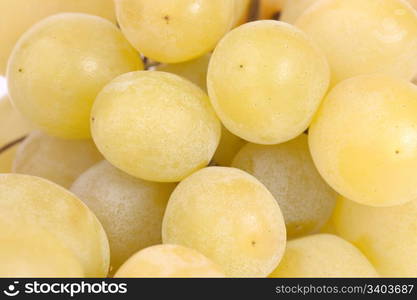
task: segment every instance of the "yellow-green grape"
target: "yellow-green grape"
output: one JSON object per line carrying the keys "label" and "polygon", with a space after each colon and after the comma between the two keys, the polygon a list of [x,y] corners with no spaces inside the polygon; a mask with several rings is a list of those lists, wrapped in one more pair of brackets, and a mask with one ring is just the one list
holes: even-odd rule
{"label": "yellow-green grape", "polygon": [[87,169],[103,159],[103,158],[91,140],[66,140],[49,136],[39,131],[33,131],[19,146],[13,164],[13,172],[41,177],[56,183],[68,189],[76,178]]}
{"label": "yellow-green grape", "polygon": [[44,18],[51,15],[62,12],[81,12],[101,16],[115,22],[115,16],[113,0],[0,0],[0,74],[4,74],[6,70],[7,60],[15,44],[21,35],[34,24]]}
{"label": "yellow-green grape", "polygon": [[[285,0],[280,18],[281,21],[286,22],[292,24],[294,24],[298,18],[299,17],[313,4],[319,1],[317,0]],[[364,0],[367,1],[369,0]]]}
{"label": "yellow-green grape", "polygon": [[259,0],[259,18],[262,19],[275,19],[281,11],[283,7],[284,3],[285,0]]}
{"label": "yellow-green grape", "polygon": [[[7,96],[0,99],[0,148],[6,147],[11,143],[15,142],[23,137],[31,130],[31,126],[12,106]],[[0,173],[7,173],[11,172],[12,168],[12,163],[14,159],[17,148],[17,144],[4,150],[0,150]]]}
{"label": "yellow-green grape", "polygon": [[156,67],[156,71],[162,71],[172,73],[178,75],[187,79],[197,85],[205,91],[207,91],[206,80],[207,82],[207,71],[210,58],[212,54],[206,54],[196,59],[189,61],[181,63],[173,64],[162,64]]}
{"label": "yellow-green grape", "polygon": [[90,138],[89,116],[94,99],[103,86],[119,74],[134,70],[141,69],[143,65],[138,55],[114,24],[102,18],[90,15],[74,13],[65,13],[49,17],[41,21],[24,34],[17,44],[9,60],[7,79],[11,99],[22,114],[46,132],[51,135],[63,138]]}
{"label": "yellow-green grape", "polygon": [[213,54],[209,66],[207,84],[211,102],[225,127],[234,134],[248,141],[259,144],[275,144],[289,140],[301,134],[308,126],[311,120],[327,90],[330,76],[328,66],[325,58],[309,39],[299,30],[292,26],[282,22],[268,20],[246,23],[230,32],[220,41]]}
{"label": "yellow-green grape", "polygon": [[84,277],[84,271],[79,261],[72,252],[61,244],[58,239],[45,230],[32,225],[13,222],[8,223],[0,222],[3,228],[0,232],[0,277],[8,277],[12,278],[21,277]]}
{"label": "yellow-green grape", "polygon": [[193,59],[211,51],[215,46],[220,38],[230,29],[233,24],[235,16],[235,0],[152,0],[115,0],[117,19],[125,36],[135,48],[146,56],[154,60],[166,63],[177,63]]}
{"label": "yellow-green grape", "polygon": [[92,113],[92,132],[94,140],[99,149],[110,163],[132,176],[152,181],[165,182],[172,182],[179,181],[193,172],[207,165],[211,159],[218,145],[221,133],[221,126],[210,105],[207,95],[199,88],[187,80],[173,74],[155,71],[140,71],[121,75],[106,86],[100,93],[95,102]]}
{"label": "yellow-green grape", "polygon": [[170,197],[163,221],[162,230],[162,236],[164,244],[177,244],[189,247],[202,253],[219,265],[229,277],[265,277],[277,266],[285,250],[286,238],[286,233],[284,220],[277,202],[268,190],[254,177],[238,169],[222,167],[209,167],[196,172],[181,182],[176,188]]}
{"label": "yellow-green grape", "polygon": [[340,198],[337,203],[333,220],[339,235],[356,245],[370,260],[382,276],[393,277],[417,277],[417,199],[406,204],[390,207],[379,208],[362,205],[346,199]]}
{"label": "yellow-green grape", "polygon": [[226,277],[215,264],[205,256],[194,250],[189,248],[177,245],[156,245],[139,251],[125,262],[116,273],[115,277],[127,278],[132,277],[140,278],[147,277],[156,278],[160,277],[169,278],[177,278]]}
{"label": "yellow-green grape", "polygon": [[252,0],[234,0],[235,2],[234,15],[234,20],[233,24],[234,26],[238,26],[246,22],[246,21],[248,17],[249,11],[251,4]]}
{"label": "yellow-green grape", "polygon": [[76,256],[82,265],[85,275],[89,277],[102,277],[107,275],[109,266],[109,247],[106,235],[100,223],[94,215],[80,200],[63,188],[51,182],[41,178],[27,175],[13,174],[0,174],[0,217],[2,221],[24,223],[30,226],[40,226],[49,232]]}
{"label": "yellow-green grape", "polygon": [[235,155],[242,147],[246,142],[229,131],[222,125],[222,133],[218,148],[215,153],[211,162],[212,165],[223,166],[230,166]]}
{"label": "yellow-green grape", "polygon": [[338,234],[334,221],[332,217],[330,217],[327,222],[322,227],[319,232],[322,233],[326,233],[331,234],[338,235]]}
{"label": "yellow-green grape", "polygon": [[15,157],[17,150],[17,146],[14,146],[0,152],[0,173],[11,173],[12,171],[12,167],[13,161]]}
{"label": "yellow-green grape", "polygon": [[374,206],[387,206],[398,205],[417,198],[417,179],[415,175],[417,167],[417,87],[411,83],[383,74],[358,76],[344,81],[336,86],[326,97],[309,130],[309,144],[313,159],[319,171],[326,181],[340,194],[351,200],[364,204]]}
{"label": "yellow-green grape", "polygon": [[232,166],[243,170],[251,174],[264,184],[269,190],[277,201],[282,211],[285,220],[288,238],[293,238],[311,233],[318,232],[331,215],[335,204],[336,195],[333,191],[322,178],[315,167],[308,148],[307,136],[303,134],[297,138],[282,144],[269,146],[253,144],[249,143],[240,150],[233,161]]}
{"label": "yellow-green grape", "polygon": [[401,0],[322,0],[308,9],[297,21],[296,25],[314,39],[325,53],[330,65],[333,85],[343,80],[357,75],[381,72],[389,74],[409,80],[414,76],[417,69],[417,13],[409,4]]}
{"label": "yellow-green grape", "polygon": [[146,247],[161,243],[161,226],[164,211],[170,195],[175,186],[174,184],[148,182],[134,178],[122,172],[110,165],[106,160],[94,166],[81,175],[72,186],[71,191],[75,194],[94,212],[106,231],[110,243],[111,261],[111,267],[114,271],[134,253]]}
{"label": "yellow-green grape", "polygon": [[413,7],[413,8],[417,9],[417,0],[407,0]]}
{"label": "yellow-green grape", "polygon": [[329,234],[318,234],[296,239],[288,242],[284,256],[279,265],[270,276],[275,278],[288,277],[322,277],[326,278],[331,277],[380,277],[375,269],[363,253],[352,244],[337,236]]}

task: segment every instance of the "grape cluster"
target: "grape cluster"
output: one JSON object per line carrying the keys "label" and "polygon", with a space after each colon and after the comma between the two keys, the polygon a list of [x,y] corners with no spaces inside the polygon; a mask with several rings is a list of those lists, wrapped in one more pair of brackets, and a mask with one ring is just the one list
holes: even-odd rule
{"label": "grape cluster", "polygon": [[0,0],[0,73],[7,77],[8,94],[0,102],[0,277],[413,277],[417,277],[417,87],[413,82],[417,74],[417,0],[409,0]]}

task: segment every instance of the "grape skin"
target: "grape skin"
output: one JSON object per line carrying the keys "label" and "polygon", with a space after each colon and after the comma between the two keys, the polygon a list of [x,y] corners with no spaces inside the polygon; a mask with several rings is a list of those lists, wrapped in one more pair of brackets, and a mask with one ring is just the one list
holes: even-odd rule
{"label": "grape skin", "polygon": [[326,234],[317,234],[296,239],[288,242],[285,254],[280,264],[269,277],[277,278],[286,277],[324,277],[328,278],[333,277],[380,277],[375,269],[365,256],[354,246],[336,235]]}
{"label": "grape skin", "polygon": [[103,159],[103,158],[91,140],[67,140],[51,137],[39,131],[34,131],[19,145],[17,151],[13,164],[13,173],[18,173],[37,176],[47,179],[64,187],[69,188],[76,178],[82,173],[90,167]]}
{"label": "grape skin", "polygon": [[137,253],[127,260],[116,273],[115,277],[125,278],[132,277],[138,278],[143,277],[150,277],[155,278],[159,277],[180,278],[225,277],[218,267],[211,261],[203,255],[192,249],[177,245],[157,245],[142,250]]}
{"label": "grape skin", "polygon": [[40,226],[49,232],[74,254],[80,262],[87,277],[103,277],[107,275],[109,264],[109,247],[106,235],[100,223],[94,215],[80,200],[63,188],[51,182],[41,178],[27,175],[15,174],[0,174],[0,206],[1,220],[5,222],[27,224],[31,226]]}
{"label": "grape skin", "polygon": [[114,271],[134,253],[146,247],[161,243],[161,229],[163,214],[170,195],[175,186],[174,184],[148,182],[143,180],[134,178],[118,170],[106,161],[102,161],[89,169],[78,178],[71,187],[71,191],[76,195],[94,212],[106,231],[110,243],[111,261],[111,269]]}
{"label": "grape skin", "polygon": [[251,0],[235,0],[235,11],[234,16],[235,14],[233,25],[234,23],[234,27],[237,26],[238,26],[246,22],[248,17],[250,7],[251,3]]}
{"label": "grape skin", "polygon": [[303,134],[292,141],[277,145],[258,145],[249,143],[242,148],[235,157],[233,161],[232,166],[243,170],[251,174],[263,183],[269,190],[277,201],[283,213],[287,230],[287,236],[289,239],[313,233],[318,232],[330,217],[332,213],[335,203],[336,195],[319,174],[313,163],[308,147],[307,136]]}
{"label": "grape skin", "polygon": [[382,276],[389,277],[417,277],[417,199],[404,204],[391,207],[372,207],[359,204],[341,197],[338,200],[333,218],[332,218],[339,235],[357,246],[371,261]]}
{"label": "grape skin", "polygon": [[198,1],[190,0],[115,0],[117,19],[125,36],[137,50],[153,60],[166,63],[178,63],[193,59],[207,53],[213,49],[218,41],[233,25],[235,0],[202,0]]}
{"label": "grape skin", "polygon": [[174,74],[156,71],[139,71],[125,74],[110,82],[101,92],[97,98],[92,111],[92,131],[95,142],[101,152],[110,163],[129,174],[145,180],[161,182],[174,182],[179,181],[193,172],[207,165],[211,159],[219,143],[221,132],[220,124],[211,107],[207,95],[199,88],[190,82]]}
{"label": "grape skin", "polygon": [[[194,60],[177,64],[162,64],[156,67],[156,71],[162,71],[176,74],[189,80],[197,85],[205,91],[207,91],[206,83],[208,66],[211,55],[208,54]],[[219,144],[211,162],[210,165],[229,166],[231,163],[234,156],[245,143],[246,142],[229,131],[222,125],[221,132],[221,138]]]}
{"label": "grape skin", "polygon": [[206,82],[207,80],[207,73],[208,65],[210,60],[211,54],[207,54],[193,60],[181,63],[173,64],[163,64],[156,66],[155,70],[159,71],[172,73],[187,79],[192,82],[198,86],[206,92],[207,90]]}
{"label": "grape skin", "polygon": [[13,48],[20,36],[34,24],[44,18],[51,15],[63,12],[76,12],[92,14],[108,19],[115,24],[116,20],[113,4],[113,0],[0,0],[0,75],[5,74],[7,61]]}
{"label": "grape skin", "polygon": [[398,205],[417,198],[417,178],[414,173],[417,168],[417,87],[411,83],[383,74],[358,76],[344,81],[331,90],[324,101],[309,130],[309,144],[311,153],[316,166],[323,178],[340,194],[356,202],[372,206],[389,206]]}
{"label": "grape skin", "polygon": [[128,43],[114,24],[102,18],[85,14],[71,13],[65,13],[49,17],[38,23],[23,35],[15,47],[9,60],[7,77],[8,87],[11,99],[20,112],[49,135],[65,138],[80,139],[90,137],[89,116],[92,105],[97,94],[106,83],[118,75],[133,70],[143,69],[143,65],[138,55]]}
{"label": "grape skin", "polygon": [[280,19],[281,21],[286,22],[291,24],[295,24],[297,19],[311,6],[315,3],[319,1],[317,0],[288,0],[284,3]]}
{"label": "grape skin", "polygon": [[210,60],[207,81],[210,100],[217,114],[226,128],[234,134],[250,142],[260,144],[275,144],[287,141],[301,134],[308,126],[312,118],[327,90],[330,76],[328,66],[325,58],[310,40],[300,31],[294,27],[282,22],[265,20],[245,24],[229,32],[218,44]]}
{"label": "grape skin", "polygon": [[277,265],[281,258],[285,248],[286,238],[285,224],[279,206],[268,190],[257,180],[252,176],[238,169],[222,167],[208,167],[194,173],[179,184],[171,195],[163,220],[162,231],[163,244],[177,244],[193,248],[210,258],[222,268],[227,276],[236,277],[263,277],[268,275]]}
{"label": "grape skin", "polygon": [[[10,143],[23,137],[30,131],[32,127],[14,108],[11,104],[8,97],[6,96],[0,99],[0,148],[5,146]],[[0,153],[0,173],[10,173],[12,169],[12,164],[17,150],[17,146],[14,146]]]}
{"label": "grape skin", "polygon": [[331,68],[332,86],[345,79],[359,75],[377,72],[383,72],[398,77],[411,80],[417,69],[417,13],[406,1],[394,0],[322,0],[310,8],[298,18],[296,25],[314,39],[327,56]]}
{"label": "grape skin", "polygon": [[285,3],[285,0],[260,0],[259,17],[261,19],[273,19],[278,14],[276,13],[280,13]]}
{"label": "grape skin", "polygon": [[26,278],[31,277],[51,277],[55,278],[60,277],[84,277],[84,272],[80,263],[73,253],[62,245],[59,240],[55,238],[48,232],[31,224],[18,224],[14,222],[8,223],[0,222],[2,228],[8,229],[0,231],[0,278],[6,277],[11,278],[22,277]]}

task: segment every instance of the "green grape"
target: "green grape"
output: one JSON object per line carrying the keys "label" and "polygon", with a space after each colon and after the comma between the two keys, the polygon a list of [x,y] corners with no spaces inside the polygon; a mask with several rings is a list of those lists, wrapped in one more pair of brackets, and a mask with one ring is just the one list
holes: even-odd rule
{"label": "green grape", "polygon": [[242,147],[246,142],[240,138],[236,136],[229,131],[222,125],[222,132],[220,142],[211,162],[212,165],[223,166],[230,166],[235,155]]}
{"label": "green grape", "polygon": [[348,242],[337,236],[329,234],[318,234],[296,239],[288,242],[285,254],[280,264],[270,276],[275,278],[286,277],[375,277],[380,277],[375,269],[365,256],[354,246]]}
{"label": "green grape", "polygon": [[407,0],[413,7],[413,8],[417,9],[417,0]]}
{"label": "green grape", "polygon": [[198,252],[192,249],[177,245],[157,245],[142,250],[131,257],[128,261],[124,263],[118,271],[115,276],[124,278],[131,277],[150,277],[154,278],[161,277],[169,278],[216,277],[226,277],[213,262]]}
{"label": "green grape", "polygon": [[101,91],[95,102],[92,113],[92,132],[94,140],[99,149],[108,161],[118,168],[135,177],[151,181],[166,182],[172,182],[179,181],[193,172],[207,165],[211,159],[218,145],[221,133],[220,123],[216,117],[210,105],[207,95],[199,88],[190,82],[176,75],[168,73],[155,71],[140,71],[122,75],[111,82]]}
{"label": "green grape", "polygon": [[94,212],[106,231],[110,243],[111,261],[111,267],[113,272],[134,253],[146,247],[161,243],[161,227],[163,215],[169,197],[175,185],[171,184],[149,182],[134,178],[118,170],[107,162],[103,161],[92,167],[80,176],[71,187],[71,191],[75,194]]}
{"label": "green grape", "polygon": [[300,31],[294,27],[282,22],[265,20],[245,24],[233,30],[224,37],[216,48],[210,61],[207,81],[210,98],[216,112],[226,128],[234,134],[250,142],[261,144],[275,144],[289,140],[301,134],[308,126],[311,120],[327,90],[330,76],[328,66],[325,58],[308,38]]}
{"label": "green grape", "polygon": [[31,224],[23,224],[12,222],[11,224],[0,222],[2,228],[8,229],[0,231],[0,277],[8,277],[12,278],[21,277],[84,277],[83,269],[79,261],[71,251],[63,246],[59,241],[48,232]]}
{"label": "green grape", "polygon": [[207,91],[206,83],[207,79],[207,71],[210,58],[212,54],[206,54],[196,59],[189,61],[181,63],[173,64],[162,64],[156,67],[157,71],[169,72],[180,76],[191,81],[205,91]]}
{"label": "green grape", "polygon": [[374,73],[375,72],[384,73],[410,80],[417,70],[417,13],[406,1],[400,0],[322,0],[310,8],[297,20],[296,25],[314,39],[325,53],[330,65],[333,85],[343,80],[357,75]]}
{"label": "green grape", "polygon": [[272,19],[276,17],[281,11],[285,2],[285,0],[259,0],[260,4],[259,9],[259,15],[260,19]]}
{"label": "green grape", "polygon": [[364,204],[374,206],[389,206],[398,205],[417,198],[417,178],[415,174],[417,166],[417,87],[411,83],[383,74],[358,76],[344,81],[336,86],[326,97],[309,130],[309,144],[313,159],[319,171],[325,180],[340,194],[351,200]]}
{"label": "green grape", "polygon": [[315,167],[308,148],[307,136],[303,134],[297,138],[282,144],[269,146],[263,145],[258,145],[249,143],[240,150],[233,161],[232,166],[243,170],[251,174],[263,183],[269,190],[277,201],[283,213],[286,225],[288,238],[293,238],[311,233],[318,232],[330,217],[334,208],[336,197],[334,192],[321,177]]}
{"label": "green grape", "polygon": [[77,260],[81,263],[84,272],[87,277],[103,277],[107,275],[109,264],[109,247],[106,235],[100,223],[94,215],[80,200],[63,188],[51,182],[34,176],[15,174],[0,174],[0,218],[3,222],[28,224],[29,227],[36,226],[43,228],[49,232],[76,256]]}
{"label": "green grape", "polygon": [[[31,130],[31,126],[12,106],[7,96],[0,99],[0,148],[4,147],[9,144],[23,137]],[[0,173],[7,173],[11,172],[12,168],[12,164],[17,150],[17,146],[15,145],[5,150],[0,152]]]}
{"label": "green grape", "polygon": [[324,224],[319,232],[322,233],[326,233],[330,234],[339,235],[335,225],[334,221],[332,217],[331,216],[325,224]]}
{"label": "green grape", "polygon": [[135,48],[146,56],[154,60],[166,63],[177,63],[193,59],[211,51],[219,40],[233,25],[235,0],[167,0],[115,0],[117,19],[125,36]]}
{"label": "green grape", "polygon": [[405,204],[391,207],[372,207],[359,204],[341,197],[338,201],[333,218],[334,223],[339,235],[356,245],[370,260],[382,276],[391,277],[417,277],[417,199]]}
{"label": "green grape", "polygon": [[176,188],[171,196],[164,216],[162,228],[162,236],[164,244],[177,244],[189,247],[202,253],[219,265],[229,277],[263,277],[272,272],[279,262],[285,249],[286,239],[285,223],[278,204],[269,191],[257,180],[252,176],[238,169],[222,167],[209,167],[196,172],[181,182]]}
{"label": "green grape", "polygon": [[286,0],[283,6],[283,7],[281,15],[280,20],[287,23],[294,24],[298,18],[299,17],[313,4],[319,1],[317,0]]}
{"label": "green grape", "polygon": [[47,179],[64,187],[69,188],[76,178],[82,173],[90,167],[104,158],[100,154],[91,140],[67,140],[51,137],[39,131],[33,131],[19,146],[13,164],[13,172],[41,177]]}
{"label": "green grape", "polygon": [[234,23],[233,21],[234,26],[238,26],[246,22],[246,21],[248,17],[249,11],[251,4],[251,0],[235,0],[234,17]]}
{"label": "green grape", "polygon": [[101,16],[115,22],[115,16],[113,0],[0,0],[0,74],[4,74],[6,70],[7,60],[15,44],[21,35],[34,24],[44,18],[51,15],[62,12],[81,12]]}
{"label": "green grape", "polygon": [[20,112],[30,120],[50,135],[64,138],[90,138],[89,116],[92,104],[97,94],[106,83],[118,75],[133,70],[141,69],[143,65],[138,55],[125,39],[115,25],[108,21],[99,17],[84,14],[72,13],[66,13],[49,17],[38,23],[22,36],[10,57],[7,76],[9,91],[12,100]]}

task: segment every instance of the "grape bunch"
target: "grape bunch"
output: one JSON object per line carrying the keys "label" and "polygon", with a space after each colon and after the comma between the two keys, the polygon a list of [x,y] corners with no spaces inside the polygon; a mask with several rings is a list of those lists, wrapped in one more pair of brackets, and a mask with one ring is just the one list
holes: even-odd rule
{"label": "grape bunch", "polygon": [[411,0],[81,0],[0,0],[0,71],[7,79],[7,94],[0,101],[0,277],[417,277],[417,87],[413,82],[417,77],[417,1]]}

